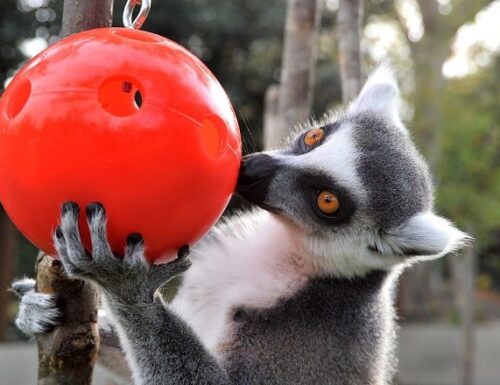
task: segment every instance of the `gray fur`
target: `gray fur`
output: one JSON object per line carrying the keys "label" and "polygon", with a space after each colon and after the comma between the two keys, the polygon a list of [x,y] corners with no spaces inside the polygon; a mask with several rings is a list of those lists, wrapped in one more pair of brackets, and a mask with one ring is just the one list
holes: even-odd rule
{"label": "gray fur", "polygon": [[21,298],[18,315],[15,320],[16,326],[22,331],[29,336],[34,336],[51,331],[55,327],[60,324],[61,319],[59,310],[56,303],[57,298],[55,295],[35,292],[35,280],[25,278],[13,282],[11,290]]}
{"label": "gray fur", "polygon": [[151,265],[147,263],[142,242],[127,245],[123,259],[112,254],[106,238],[99,233],[105,233],[106,217],[103,209],[97,210],[89,221],[94,254],[88,257],[81,243],[78,228],[78,210],[74,208],[69,210],[63,210],[61,220],[64,239],[56,235],[57,249],[67,251],[60,256],[67,273],[73,277],[93,280],[101,289],[106,303],[115,319],[122,344],[128,352],[127,358],[132,370],[135,383],[143,385],[150,384],[220,384],[229,383],[225,372],[208,353],[185,324],[175,315],[167,310],[161,300],[154,296],[158,288],[164,283],[187,269],[190,264],[186,254],[174,262],[162,265]]}
{"label": "gray fur", "polygon": [[366,113],[362,113],[350,119],[354,129],[354,135],[360,154],[357,170],[363,181],[363,185],[368,193],[367,211],[380,229],[385,230],[399,225],[416,213],[432,209],[432,188],[430,175],[426,164],[416,149],[407,132],[388,119],[381,116]]}
{"label": "gray fur", "polygon": [[277,385],[294,384],[299,385],[318,384],[376,384],[382,373],[389,378],[393,367],[392,355],[387,356],[381,355],[380,346],[383,340],[391,337],[380,314],[383,298],[382,287],[388,274],[384,272],[375,272],[361,279],[314,279],[293,297],[282,301],[271,309],[238,309],[239,318],[235,323],[234,341],[228,345],[227,358],[227,367],[233,383],[249,385]]}

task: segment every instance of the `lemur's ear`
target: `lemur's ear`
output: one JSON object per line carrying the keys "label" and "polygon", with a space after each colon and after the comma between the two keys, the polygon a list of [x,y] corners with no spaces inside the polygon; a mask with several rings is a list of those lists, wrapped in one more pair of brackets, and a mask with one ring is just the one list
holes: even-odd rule
{"label": "lemur's ear", "polygon": [[471,238],[466,234],[454,227],[449,221],[430,212],[415,215],[399,226],[381,233],[375,242],[374,249],[383,254],[391,255],[410,256],[440,256],[459,249],[465,245]]}
{"label": "lemur's ear", "polygon": [[398,115],[399,89],[393,73],[389,67],[384,65],[375,70],[368,79],[357,98],[349,105],[349,112],[353,113],[370,112],[397,117]]}

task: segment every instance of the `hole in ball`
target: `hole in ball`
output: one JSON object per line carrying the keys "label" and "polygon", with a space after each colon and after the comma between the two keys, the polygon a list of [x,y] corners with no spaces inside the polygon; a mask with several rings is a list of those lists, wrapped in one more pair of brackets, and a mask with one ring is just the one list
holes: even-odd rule
{"label": "hole in ball", "polygon": [[10,86],[14,88],[12,88],[9,93],[9,98],[7,103],[6,112],[9,119],[15,118],[22,110],[26,104],[30,96],[31,92],[31,82],[27,79],[23,79],[18,82]]}
{"label": "hole in ball", "polygon": [[117,116],[129,116],[139,111],[143,104],[143,94],[139,89],[135,81],[129,79],[125,79],[116,77],[105,80],[101,85],[99,89],[98,96],[99,102],[104,109],[111,114]]}
{"label": "hole in ball", "polygon": [[134,95],[134,101],[138,109],[139,107],[139,110],[142,106],[142,95],[140,91],[138,90],[137,90]]}
{"label": "hole in ball", "polygon": [[219,156],[222,152],[225,141],[225,134],[226,134],[224,122],[216,115],[210,115],[209,117],[205,118],[202,124],[201,131],[201,139],[204,147],[206,151],[210,156],[214,157]]}

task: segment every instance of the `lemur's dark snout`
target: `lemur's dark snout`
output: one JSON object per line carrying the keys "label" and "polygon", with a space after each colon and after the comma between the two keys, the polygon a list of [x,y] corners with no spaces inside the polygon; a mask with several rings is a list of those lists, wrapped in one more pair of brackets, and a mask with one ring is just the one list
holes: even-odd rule
{"label": "lemur's dark snout", "polygon": [[269,155],[262,153],[254,153],[244,157],[241,164],[238,181],[237,192],[251,203],[258,204],[264,202],[268,189],[270,183],[278,167],[279,162]]}

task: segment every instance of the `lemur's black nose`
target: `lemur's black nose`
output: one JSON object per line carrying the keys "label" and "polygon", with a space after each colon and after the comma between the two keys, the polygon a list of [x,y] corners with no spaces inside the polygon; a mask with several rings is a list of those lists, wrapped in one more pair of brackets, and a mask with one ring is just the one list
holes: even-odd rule
{"label": "lemur's black nose", "polygon": [[265,199],[269,184],[277,170],[279,166],[279,161],[267,154],[261,153],[254,153],[244,157],[241,164],[238,181],[237,192],[252,203],[258,203]]}
{"label": "lemur's black nose", "polygon": [[265,153],[255,153],[245,156],[242,160],[239,175],[238,184],[249,185],[259,181],[260,180],[273,175],[276,171],[278,161]]}

